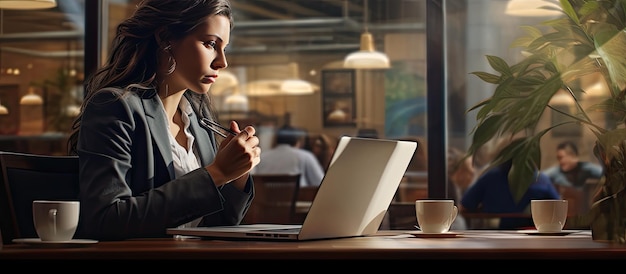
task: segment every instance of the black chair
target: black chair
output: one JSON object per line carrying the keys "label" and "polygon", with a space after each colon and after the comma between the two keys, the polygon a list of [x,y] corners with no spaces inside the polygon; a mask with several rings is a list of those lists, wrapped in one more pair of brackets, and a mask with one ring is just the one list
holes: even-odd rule
{"label": "black chair", "polygon": [[299,196],[300,182],[300,174],[293,175],[285,174],[262,175],[258,174],[252,175],[255,187],[255,197],[243,223],[272,223],[285,224],[297,222],[296,213],[296,204]]}
{"label": "black chair", "polygon": [[9,152],[0,152],[0,231],[3,244],[11,244],[13,239],[20,238],[37,238],[32,217],[32,200],[78,200],[79,185],[78,181],[79,167],[78,156],[56,156]]}
{"label": "black chair", "polygon": [[400,230],[415,230],[415,226],[417,223],[415,208],[415,203],[405,202],[392,202],[389,206],[386,213],[386,222],[381,223],[381,229]]}

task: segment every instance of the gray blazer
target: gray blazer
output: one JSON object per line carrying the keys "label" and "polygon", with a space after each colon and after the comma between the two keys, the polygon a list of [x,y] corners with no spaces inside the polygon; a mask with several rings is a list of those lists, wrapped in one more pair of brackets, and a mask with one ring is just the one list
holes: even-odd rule
{"label": "gray blazer", "polygon": [[[203,167],[175,179],[173,162],[165,113],[155,90],[132,92],[121,96],[122,89],[103,89],[87,103],[84,110],[77,145],[80,164],[80,198],[81,204],[78,237],[103,240],[113,240],[131,238],[166,237],[166,229],[203,217],[200,226],[239,224],[250,206],[254,191],[251,178],[243,192],[228,184],[222,187],[215,186],[210,175]],[[189,118],[191,122],[190,131],[196,137],[195,152],[204,167],[213,161],[216,151],[216,141],[213,133],[209,133],[199,125],[196,113],[192,113]]]}

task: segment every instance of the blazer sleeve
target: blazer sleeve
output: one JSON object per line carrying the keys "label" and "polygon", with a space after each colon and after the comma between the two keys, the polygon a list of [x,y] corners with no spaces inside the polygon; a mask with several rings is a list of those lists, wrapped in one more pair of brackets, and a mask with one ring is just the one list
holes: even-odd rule
{"label": "blazer sleeve", "polygon": [[205,168],[200,168],[176,179],[171,180],[168,170],[173,163],[164,161],[164,157],[155,145],[157,138],[169,138],[163,134],[154,135],[155,129],[149,127],[151,115],[146,113],[144,103],[158,104],[158,97],[146,100],[133,93],[120,97],[118,92],[104,92],[99,93],[88,101],[83,113],[77,147],[80,164],[80,194],[81,208],[78,233],[81,237],[103,240],[115,240],[131,238],[167,237],[165,230],[204,216],[203,225],[228,225],[240,223],[251,201],[252,191],[242,192],[232,186],[216,187]]}

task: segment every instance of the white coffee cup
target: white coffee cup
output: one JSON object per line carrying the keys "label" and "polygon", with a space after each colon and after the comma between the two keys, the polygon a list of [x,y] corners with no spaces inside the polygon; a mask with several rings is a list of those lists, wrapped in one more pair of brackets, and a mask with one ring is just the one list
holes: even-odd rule
{"label": "white coffee cup", "polygon": [[36,231],[39,237],[43,241],[69,241],[73,238],[77,228],[79,219],[79,211],[80,205],[79,201],[61,201],[39,200],[35,200],[32,205],[33,215],[33,219]]}
{"label": "white coffee cup", "polygon": [[538,232],[543,233],[552,233],[561,232],[566,222],[568,210],[568,200],[552,199],[547,200],[531,200],[531,213],[534,224]]}
{"label": "white coffee cup", "polygon": [[415,204],[416,214],[418,225],[421,231],[425,233],[445,233],[449,231],[451,225],[457,216],[458,212],[458,208],[454,205],[454,200],[439,200],[426,199],[422,200],[416,200]]}

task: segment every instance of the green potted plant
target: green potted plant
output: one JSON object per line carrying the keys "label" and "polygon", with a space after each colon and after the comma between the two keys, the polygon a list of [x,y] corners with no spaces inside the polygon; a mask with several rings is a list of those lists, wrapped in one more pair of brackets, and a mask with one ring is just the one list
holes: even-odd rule
{"label": "green potted plant", "polygon": [[[602,191],[588,214],[580,217],[580,221],[588,222],[593,232],[593,239],[626,243],[626,195],[623,190],[626,185],[626,91],[626,0],[559,0],[564,16],[543,22],[540,26],[524,26],[527,35],[516,40],[512,46],[522,48],[526,55],[525,59],[511,66],[503,58],[487,55],[487,60],[495,72],[471,72],[484,81],[496,85],[493,95],[470,108],[468,112],[477,110],[477,123],[472,132],[474,136],[467,155],[473,155],[490,140],[503,136],[520,135],[524,137],[508,145],[492,162],[492,166],[511,159],[513,164],[509,174],[509,181],[513,196],[519,200],[534,180],[534,171],[541,167],[540,141],[547,133],[557,128],[575,125],[583,127],[594,133],[595,139],[594,153],[603,165],[605,175],[601,182]],[[587,91],[580,84],[578,79],[594,74],[600,75],[608,91],[606,98],[590,107],[582,107],[579,96]],[[575,111],[568,112],[551,105],[551,98],[560,91],[565,91],[575,104]],[[539,122],[546,111],[560,114],[564,119],[558,124],[545,126]],[[592,119],[591,113],[604,112],[616,122],[608,126]]]}

